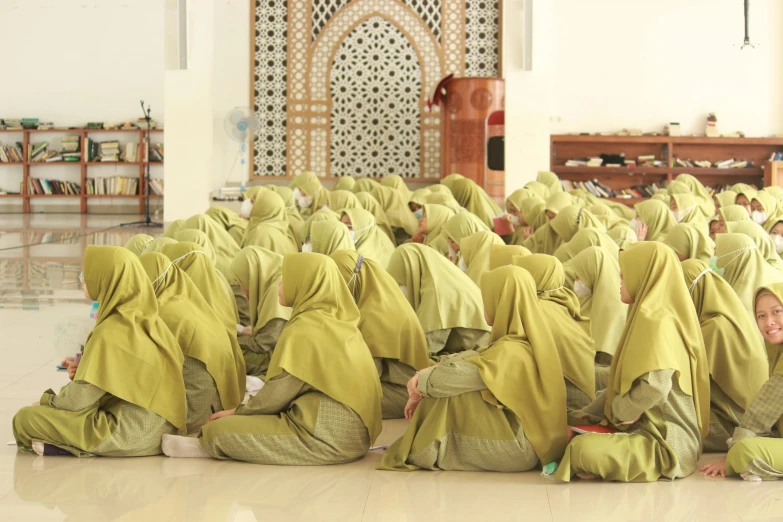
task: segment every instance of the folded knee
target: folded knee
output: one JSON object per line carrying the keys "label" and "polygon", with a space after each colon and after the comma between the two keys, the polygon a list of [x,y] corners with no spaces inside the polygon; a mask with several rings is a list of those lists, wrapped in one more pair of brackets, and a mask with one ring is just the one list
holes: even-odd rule
{"label": "folded knee", "polygon": [[752,460],[759,457],[758,446],[758,441],[755,439],[745,439],[735,443],[729,451],[726,458],[727,462],[736,473],[740,473],[746,471],[749,465]]}

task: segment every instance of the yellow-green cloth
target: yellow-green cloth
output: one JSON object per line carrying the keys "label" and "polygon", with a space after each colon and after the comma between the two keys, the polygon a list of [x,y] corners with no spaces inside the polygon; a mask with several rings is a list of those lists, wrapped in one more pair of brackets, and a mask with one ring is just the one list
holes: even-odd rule
{"label": "yellow-green cloth", "polygon": [[716,211],[717,212],[720,208],[730,206],[736,204],[737,193],[729,190],[722,192],[718,193],[714,196],[714,200]]}
{"label": "yellow-green cloth", "polygon": [[335,263],[329,257],[313,253],[286,254],[283,263],[283,291],[285,299],[292,309],[291,317],[278,340],[267,374],[269,381],[284,371],[311,385],[336,401],[348,406],[360,416],[369,433],[371,442],[379,436],[382,426],[381,401],[381,387],[371,354],[358,328],[360,313]]}
{"label": "yellow-green cloth", "polygon": [[726,223],[737,221],[751,221],[748,211],[742,206],[734,204],[734,205],[721,206],[718,212],[721,219]]}
{"label": "yellow-green cloth", "polygon": [[464,179],[463,175],[457,173],[453,173],[443,177],[440,181],[440,183],[448,188],[451,193],[452,190],[452,186],[455,181],[460,179]]}
{"label": "yellow-green cloth", "polygon": [[270,190],[265,189],[258,192],[251,212],[248,226],[241,246],[258,246],[282,255],[288,253],[298,252],[299,246],[289,227],[284,201],[278,194]]}
{"label": "yellow-green cloth", "polygon": [[468,212],[463,212],[456,215],[447,221],[443,227],[443,233],[455,243],[460,244],[462,239],[477,232],[484,231],[490,231],[490,229],[482,220],[472,213]]}
{"label": "yellow-green cloth", "polygon": [[549,211],[556,215],[566,208],[571,206],[576,205],[576,200],[570,193],[560,192],[547,197],[545,201],[545,211]]}
{"label": "yellow-green cloth", "polygon": [[707,222],[702,212],[696,197],[689,193],[685,194],[681,193],[672,195],[672,200],[675,202],[680,213],[681,218],[678,223],[685,224],[690,224],[704,230],[705,232],[709,231]]}
{"label": "yellow-green cloth", "polygon": [[490,256],[492,246],[504,246],[503,240],[498,235],[493,232],[485,231],[480,231],[464,238],[460,242],[460,251],[467,267],[466,273],[475,284],[479,285],[484,273],[490,270]]}
{"label": "yellow-green cloth", "polygon": [[411,204],[416,204],[422,206],[427,203],[427,197],[433,192],[428,188],[423,188],[415,190],[411,193],[408,204],[409,208],[411,208]]}
{"label": "yellow-green cloth", "polygon": [[351,224],[351,228],[354,234],[352,246],[347,248],[350,250],[355,250],[360,254],[376,262],[385,269],[388,266],[389,260],[395,248],[394,244],[384,232],[378,228],[374,217],[371,213],[363,209],[348,209],[342,212],[350,219]]}
{"label": "yellow-green cloth", "polygon": [[370,193],[378,200],[388,220],[391,227],[403,229],[410,237],[416,233],[418,226],[417,220],[407,205],[407,199],[394,189],[379,184],[375,184]]}
{"label": "yellow-green cloth", "polygon": [[329,208],[334,211],[339,211],[344,209],[357,208],[361,208],[361,204],[353,192],[346,190],[334,190],[329,193]]}
{"label": "yellow-green cloth", "polygon": [[130,251],[138,257],[142,254],[147,245],[152,242],[154,238],[146,234],[137,234],[133,236],[125,243],[124,248]]}
{"label": "yellow-green cloth", "polygon": [[539,171],[537,175],[536,181],[542,183],[548,187],[552,195],[559,192],[565,192],[559,178],[555,173],[548,171]]}
{"label": "yellow-green cloth", "polygon": [[182,369],[184,358],[177,341],[158,314],[158,306],[153,289],[138,258],[126,249],[108,246],[87,246],[84,255],[84,279],[90,297],[99,303],[96,323],[87,340],[74,380],[89,383],[118,398],[158,414],[179,429],[185,431],[187,419],[187,409]]}
{"label": "yellow-green cloth", "polygon": [[319,178],[313,172],[303,172],[294,178],[290,186],[291,189],[299,189],[302,194],[312,198],[312,203],[308,208],[300,209],[301,216],[305,218],[326,205],[328,205],[328,191],[323,187]]}
{"label": "yellow-green cloth", "polygon": [[[455,216],[454,211],[442,205],[426,203],[423,207],[423,218],[426,218],[426,235],[424,244],[440,250],[444,245],[435,245],[436,242],[442,242],[443,238],[442,234],[443,228],[447,222]],[[446,252],[449,246],[446,243]]]}
{"label": "yellow-green cloth", "polygon": [[407,299],[417,314],[425,333],[452,328],[460,328],[490,331],[485,321],[479,288],[456,266],[434,250],[424,245],[410,243],[399,246],[392,256],[387,270],[398,284],[407,288]]}
{"label": "yellow-green cloth", "polygon": [[661,201],[651,199],[640,202],[634,206],[638,214],[639,219],[648,227],[645,241],[663,241],[667,233],[677,224],[667,204]]}
{"label": "yellow-green cloth", "polygon": [[159,237],[147,244],[143,251],[143,254],[150,253],[160,253],[165,245],[178,243],[175,239],[167,237]]}
{"label": "yellow-green cloth", "polygon": [[512,264],[513,258],[517,256],[523,257],[532,254],[527,248],[516,245],[507,245],[493,244],[490,248],[490,264],[489,269],[491,270]]}
{"label": "yellow-green cloth", "polygon": [[454,181],[450,187],[455,200],[463,207],[481,219],[484,224],[491,229],[493,228],[493,220],[501,211],[500,207],[472,180],[467,178],[463,178]]}
{"label": "yellow-green cloth", "polygon": [[231,266],[234,276],[242,287],[248,291],[248,297],[250,321],[254,334],[258,332],[271,321],[275,319],[289,320],[291,314],[290,309],[281,305],[278,300],[278,286],[282,278],[282,272],[283,256],[260,247],[250,246],[244,248],[238,253]]}
{"label": "yellow-green cloth", "polygon": [[591,320],[591,330],[596,352],[601,352],[610,356],[614,355],[623,332],[629,306],[621,302],[620,294],[620,271],[618,259],[601,247],[591,246],[582,251],[564,265],[565,271],[573,274],[574,278],[578,277],[592,292],[588,297],[579,297],[580,313]]}
{"label": "yellow-green cloth", "polygon": [[753,200],[756,200],[768,217],[773,215],[778,209],[778,203],[776,198],[770,193],[766,189],[762,189],[755,194]]}
{"label": "yellow-green cloth", "polygon": [[303,244],[312,239],[311,234],[311,228],[313,223],[325,221],[339,221],[340,215],[328,209],[321,209],[308,216],[300,230],[300,234],[299,241]]}
{"label": "yellow-green cloth", "polygon": [[356,183],[356,179],[353,176],[348,175],[340,177],[337,181],[332,188],[332,190],[352,190]]}
{"label": "yellow-green cloth", "polygon": [[717,257],[717,267],[724,269],[723,277],[733,288],[751,318],[755,318],[754,305],[755,292],[757,288],[779,282],[783,282],[783,273],[771,267],[765,260],[753,239],[744,234],[734,233],[727,233],[717,235],[715,253]]}
{"label": "yellow-green cloth", "polygon": [[239,245],[247,228],[248,222],[233,211],[224,207],[214,206],[206,210],[205,214],[212,218],[224,228]]}
{"label": "yellow-green cloth", "polygon": [[355,250],[354,244],[347,226],[339,221],[333,221],[329,220],[316,222],[311,225],[311,237],[312,251],[318,253],[329,256],[334,252],[338,250],[347,249]]}
{"label": "yellow-green cloth", "polygon": [[173,222],[168,226],[164,232],[162,237],[173,238],[173,236],[179,229],[185,220],[179,219]]}
{"label": "yellow-green cloth", "polygon": [[442,205],[449,208],[455,213],[461,213],[468,211],[462,207],[450,193],[442,192],[434,192],[427,196],[427,203]]}
{"label": "yellow-green cloth", "polygon": [[[753,400],[769,375],[769,366],[765,349],[756,327],[729,284],[702,261],[691,259],[682,263],[685,282],[689,289],[701,326],[711,378],[730,399],[745,410]],[[720,409],[730,408],[727,404],[717,404]]]}
{"label": "yellow-green cloth", "polygon": [[677,255],[689,259],[696,259],[706,262],[714,255],[715,249],[715,244],[704,229],[690,224],[678,223],[668,233],[663,243],[672,248]]}
{"label": "yellow-green cloth", "polygon": [[569,242],[579,230],[586,228],[594,228],[602,232],[606,231],[604,225],[588,210],[577,205],[572,205],[562,209],[553,220],[550,221],[550,225],[555,231],[564,243]]}
{"label": "yellow-green cloth", "polygon": [[191,229],[199,230],[207,235],[218,258],[222,258],[233,259],[240,248],[228,232],[216,221],[205,214],[199,214],[191,217],[184,221],[177,231],[181,231]]}
{"label": "yellow-green cloth", "polygon": [[304,220],[297,209],[296,202],[292,189],[288,187],[276,185],[268,185],[267,188],[278,194],[283,200],[285,205],[287,218],[289,227],[294,237],[298,241],[301,227],[303,226]]}
{"label": "yellow-green cloth", "polygon": [[590,246],[597,246],[602,248],[617,259],[619,255],[619,248],[614,240],[605,232],[599,229],[588,227],[580,230],[566,243],[561,245],[555,252],[554,255],[557,259],[564,263],[571,259]]}
{"label": "yellow-green cloth", "polygon": [[376,226],[394,243],[395,237],[388,219],[383,209],[377,199],[368,192],[358,192],[356,196],[363,208],[373,214],[376,222]]}
{"label": "yellow-green cloth", "polygon": [[434,194],[435,193],[444,193],[450,195],[452,195],[450,188],[444,184],[440,183],[442,184],[434,184],[429,186],[429,190]]}
{"label": "yellow-green cloth", "polygon": [[411,193],[404,180],[401,176],[397,175],[385,175],[381,180],[381,185],[389,187],[394,189],[398,191],[403,197],[407,202],[410,198]]}
{"label": "yellow-green cloth", "polygon": [[620,250],[627,249],[638,241],[635,231],[628,226],[619,226],[607,231],[607,235],[613,239]]}
{"label": "yellow-green cloth", "polygon": [[709,192],[699,180],[694,175],[683,173],[676,177],[676,182],[681,182],[687,186],[692,194],[698,199],[701,212],[705,218],[711,218],[715,213],[715,205],[712,197]]}
{"label": "yellow-green cloth", "polygon": [[771,237],[763,228],[752,221],[736,221],[726,223],[727,232],[732,233],[740,233],[749,236],[756,244],[761,254],[769,265],[779,271],[783,271],[783,261],[777,252]]}
{"label": "yellow-green cloth", "polygon": [[354,193],[371,192],[373,188],[379,184],[378,182],[372,179],[368,178],[361,178],[357,179],[352,189]]}
{"label": "yellow-green cloth", "polygon": [[587,208],[605,227],[608,231],[616,227],[629,225],[629,221],[620,216],[613,211],[611,207],[602,202],[597,202],[588,206]]}
{"label": "yellow-green cloth", "polygon": [[164,255],[159,253],[152,253],[141,256],[142,265],[153,286],[159,309],[159,315],[176,339],[184,355],[203,362],[209,374],[215,382],[223,409],[233,409],[240,404],[244,396],[246,384],[246,374],[243,356],[235,335],[231,335],[223,328],[220,321],[188,276]]}
{"label": "yellow-green cloth", "polygon": [[532,191],[542,198],[546,200],[552,194],[549,188],[546,184],[536,181],[532,181],[527,183],[524,187]]}
{"label": "yellow-green cloth", "polygon": [[416,314],[400,291],[396,282],[380,265],[371,259],[363,258],[359,267],[359,254],[350,250],[340,250],[331,255],[358,307],[361,315],[358,328],[373,357],[399,360],[403,363],[417,370],[430,366],[428,344],[424,332]]}
{"label": "yellow-green cloth", "polygon": [[189,276],[204,298],[229,332],[236,332],[237,317],[234,311],[235,305],[231,289],[227,282],[222,278],[216,268],[202,248],[198,244],[185,242],[164,246],[162,253],[179,266]]}
{"label": "yellow-green cloth", "polygon": [[207,255],[217,269],[228,281],[232,281],[232,274],[230,269],[230,265],[233,258],[228,258],[223,256],[218,257],[215,250],[206,234],[197,229],[190,229],[186,230],[179,230],[175,235],[176,242],[189,242],[198,244]]}
{"label": "yellow-green cloth", "polygon": [[530,273],[535,283],[540,306],[546,323],[551,331],[560,358],[563,376],[591,399],[595,399],[595,347],[591,332],[591,320],[581,314],[579,301],[576,295],[565,286],[565,276],[562,264],[554,257],[542,254],[533,254],[529,256],[514,258],[514,264]]}

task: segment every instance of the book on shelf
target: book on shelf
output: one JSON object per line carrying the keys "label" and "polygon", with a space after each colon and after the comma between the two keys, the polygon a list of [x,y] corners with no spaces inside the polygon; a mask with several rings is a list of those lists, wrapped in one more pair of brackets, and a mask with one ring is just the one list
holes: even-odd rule
{"label": "book on shelf", "polygon": [[164,148],[162,143],[152,143],[150,146],[150,153],[147,159],[150,162],[164,162]]}
{"label": "book on shelf", "polygon": [[17,130],[22,131],[23,129],[20,119],[10,119],[6,118],[1,120],[0,121],[0,128],[11,130]]}
{"label": "book on shelf", "polygon": [[138,178],[115,176],[110,177],[92,178],[87,178],[87,194],[92,195],[138,195]]}
{"label": "book on shelf", "polygon": [[16,163],[20,163],[24,161],[23,152],[22,153],[23,147],[22,143],[17,142],[15,146],[6,146],[0,145],[0,162],[9,163],[13,162]]}
{"label": "book on shelf", "polygon": [[41,143],[29,144],[28,147],[28,162],[40,161],[40,157],[46,152],[49,144],[48,142],[39,142]]}
{"label": "book on shelf", "polygon": [[770,157],[769,160],[770,162],[775,161],[783,161],[783,152],[773,152]]}
{"label": "book on shelf", "polygon": [[137,162],[138,144],[129,142],[125,144],[124,149],[120,156],[121,161],[132,163]]}
{"label": "book on shelf", "polygon": [[150,193],[156,195],[163,195],[164,189],[164,184],[163,179],[157,178],[152,178],[149,182]]}
{"label": "book on shelf", "polygon": [[78,195],[82,192],[79,183],[42,178],[34,178],[30,177],[28,180],[28,194],[41,195]]}

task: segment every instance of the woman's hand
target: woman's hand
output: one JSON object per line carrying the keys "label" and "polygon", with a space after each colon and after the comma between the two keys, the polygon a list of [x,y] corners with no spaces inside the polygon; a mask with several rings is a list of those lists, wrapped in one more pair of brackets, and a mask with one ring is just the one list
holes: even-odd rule
{"label": "woman's hand", "polygon": [[241,336],[247,336],[251,335],[253,331],[252,327],[248,326],[244,326],[242,330],[239,334]]}
{"label": "woman's hand", "polygon": [[78,368],[78,364],[69,364],[67,371],[68,372],[68,376],[71,381],[73,381]]}
{"label": "woman's hand", "polygon": [[421,400],[409,399],[405,407],[404,412],[405,417],[408,421],[412,418],[418,405],[420,404]]}
{"label": "woman's hand", "polygon": [[637,236],[638,241],[645,241],[647,234],[648,230],[648,226],[645,223],[641,222],[637,226],[635,231]]}
{"label": "woman's hand", "polygon": [[207,422],[208,423],[219,419],[225,417],[235,415],[236,408],[233,409],[220,411],[215,413],[210,416]]}
{"label": "woman's hand", "polygon": [[411,400],[419,401],[424,398],[418,390],[419,376],[418,372],[407,382],[407,389],[409,396]]}
{"label": "woman's hand", "polygon": [[533,226],[528,226],[523,229],[524,238],[527,239],[532,236],[535,232],[535,230]]}
{"label": "woman's hand", "polygon": [[716,463],[703,466],[701,470],[704,476],[708,476],[715,477],[719,476],[725,478],[726,476],[726,462],[724,457],[724,459]]}
{"label": "woman's hand", "polygon": [[425,239],[424,234],[420,233],[422,232],[417,232],[411,239],[410,241],[416,243],[423,243]]}

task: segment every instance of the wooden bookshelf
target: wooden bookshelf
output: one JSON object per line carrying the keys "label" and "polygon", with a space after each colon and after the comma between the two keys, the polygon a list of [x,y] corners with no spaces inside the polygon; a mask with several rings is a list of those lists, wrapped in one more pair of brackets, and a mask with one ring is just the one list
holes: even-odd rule
{"label": "wooden bookshelf", "polygon": [[[783,152],[783,138],[710,138],[701,136],[681,137],[657,136],[552,135],[550,140],[551,150],[550,169],[562,179],[572,181],[584,181],[596,179],[612,189],[626,189],[636,185],[646,185],[652,183],[669,183],[681,173],[693,174],[706,186],[724,185],[742,182],[760,187],[773,184],[783,187],[783,162],[768,162],[772,152]],[[565,162],[570,159],[624,153],[626,158],[633,159],[645,155],[653,155],[664,164],[660,167],[566,167]],[[752,162],[753,166],[745,168],[693,168],[677,167],[674,163],[676,158],[714,162],[731,158]],[[630,205],[638,203],[640,199],[609,198]],[[770,166],[777,163],[780,167]]]}
{"label": "wooden bookshelf", "polygon": [[[118,133],[124,135],[137,134],[138,153],[141,154],[147,134],[163,133],[163,129],[101,129],[70,128],[68,129],[48,129],[42,130],[34,129],[18,130],[0,129],[4,144],[20,142],[23,144],[23,156],[26,157],[28,149],[36,134],[59,133],[79,136],[81,155],[80,161],[68,162],[64,161],[50,162],[0,162],[0,166],[10,166],[22,167],[21,193],[0,195],[0,198],[14,198],[21,199],[24,213],[31,212],[31,199],[52,198],[80,199],[80,213],[88,213],[88,199],[99,198],[137,199],[139,207],[139,213],[144,215],[146,186],[145,173],[147,162],[145,158],[137,162],[88,162],[84,148],[84,139],[90,135]],[[97,176],[88,176],[89,167],[106,167],[109,166],[126,166],[138,168],[138,195],[87,194],[87,178]],[[32,177],[49,178],[44,175],[32,175],[32,169],[46,166],[62,166],[73,168],[79,167],[79,183],[82,192],[78,195],[50,194],[28,194],[28,180]],[[163,165],[161,161],[151,161],[150,166]],[[116,174],[117,176],[132,177],[133,171],[126,174]],[[151,194],[150,199],[160,199],[164,196]],[[0,177],[8,172],[2,171]],[[20,134],[22,139],[17,139]]]}

